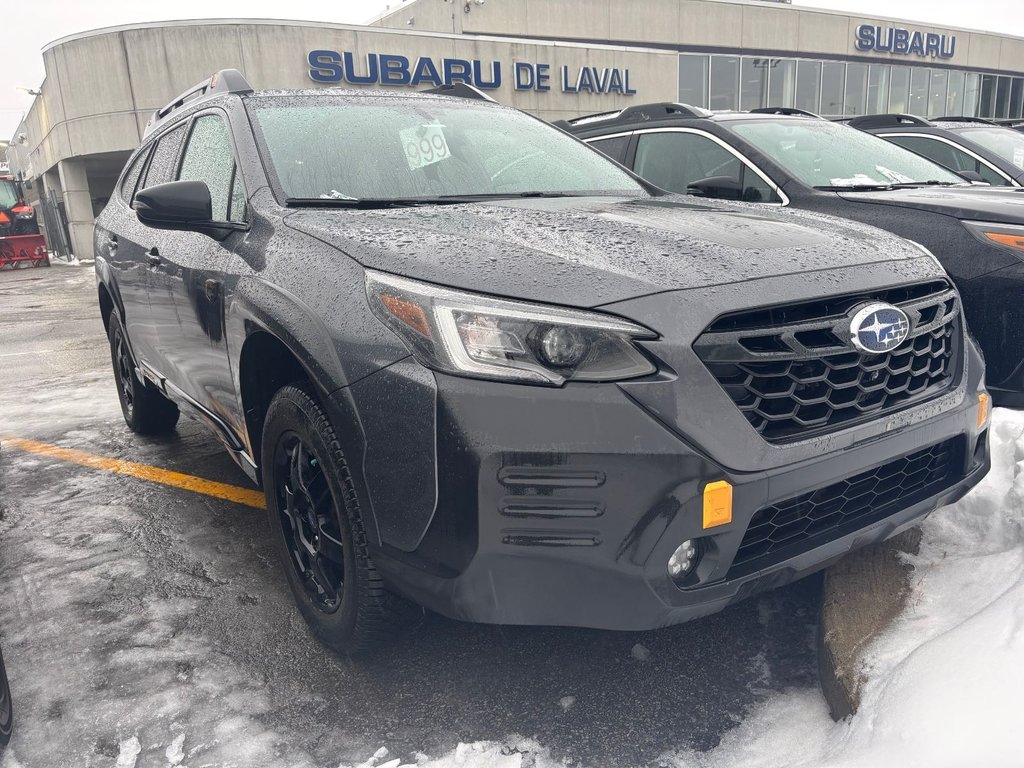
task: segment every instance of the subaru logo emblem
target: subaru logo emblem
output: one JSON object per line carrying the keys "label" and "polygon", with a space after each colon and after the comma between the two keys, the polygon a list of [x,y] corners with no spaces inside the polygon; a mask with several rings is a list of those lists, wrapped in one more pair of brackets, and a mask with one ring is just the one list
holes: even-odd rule
{"label": "subaru logo emblem", "polygon": [[897,347],[905,341],[910,332],[910,323],[907,314],[897,307],[884,303],[872,303],[858,310],[851,319],[850,326],[852,344],[861,351],[873,354],[884,353]]}

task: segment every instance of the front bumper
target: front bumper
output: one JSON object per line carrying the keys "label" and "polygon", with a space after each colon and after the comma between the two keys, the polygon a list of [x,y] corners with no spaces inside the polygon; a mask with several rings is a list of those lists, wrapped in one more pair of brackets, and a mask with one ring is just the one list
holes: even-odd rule
{"label": "front bumper", "polygon": [[[889,537],[910,526],[937,507],[958,500],[986,474],[989,464],[986,429],[978,430],[976,382],[958,404],[927,418],[813,457],[754,473],[726,469],[671,431],[617,386],[577,384],[554,390],[436,375],[432,394],[436,460],[436,504],[417,533],[401,526],[416,517],[380,503],[381,494],[370,493],[381,541],[374,549],[375,562],[391,588],[451,618],[501,624],[569,625],[622,630],[642,630],[673,624],[711,613],[760,590],[784,584],[831,564],[849,551]],[[762,509],[946,441],[956,441],[958,454],[947,478],[915,496],[813,538],[808,538],[769,559],[732,567],[751,518]],[[733,523],[706,531],[702,527],[702,494],[705,484],[725,478],[734,486]],[[682,541],[704,537],[694,582],[680,588],[668,576],[667,561]],[[407,361],[379,374],[399,381],[419,367]],[[392,486],[401,486],[407,474],[391,467]],[[371,385],[377,392],[395,389],[379,380]]]}

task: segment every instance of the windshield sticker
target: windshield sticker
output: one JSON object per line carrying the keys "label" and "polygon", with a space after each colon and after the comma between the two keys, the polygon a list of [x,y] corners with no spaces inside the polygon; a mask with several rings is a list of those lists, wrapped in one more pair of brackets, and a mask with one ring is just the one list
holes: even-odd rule
{"label": "windshield sticker", "polygon": [[400,130],[400,136],[410,170],[416,170],[434,164],[450,157],[450,151],[443,132],[444,126],[439,124],[426,124],[421,126]]}
{"label": "windshield sticker", "polygon": [[838,187],[851,186],[849,187],[866,185],[873,186],[879,184],[878,180],[870,177],[862,173],[859,173],[850,178],[830,178],[830,185]]}
{"label": "windshield sticker", "polygon": [[1013,164],[1019,168],[1024,169],[1024,148],[1015,148],[1013,152]]}
{"label": "windshield sticker", "polygon": [[893,183],[901,184],[912,183],[914,180],[910,177],[879,165],[875,165],[875,169],[887,179]]}

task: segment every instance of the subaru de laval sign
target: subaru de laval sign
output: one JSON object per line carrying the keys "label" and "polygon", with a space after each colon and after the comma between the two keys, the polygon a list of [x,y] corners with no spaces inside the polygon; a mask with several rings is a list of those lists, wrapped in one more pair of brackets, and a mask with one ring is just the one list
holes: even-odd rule
{"label": "subaru de laval sign", "polygon": [[317,83],[422,87],[448,85],[462,82],[488,91],[501,87],[504,77],[511,73],[511,81],[515,90],[545,92],[557,88],[564,93],[580,93],[633,95],[638,92],[632,87],[629,68],[577,67],[563,66],[556,70],[549,63],[513,62],[511,67],[503,68],[501,61],[489,61],[423,57],[412,59],[402,55],[370,53],[360,60],[353,53],[328,50],[313,50],[308,53],[309,77]]}
{"label": "subaru de laval sign", "polygon": [[862,23],[856,30],[855,46],[858,50],[905,55],[915,55],[919,57],[949,59],[954,56],[956,47],[956,36],[928,32],[912,31],[899,27],[885,27]]}

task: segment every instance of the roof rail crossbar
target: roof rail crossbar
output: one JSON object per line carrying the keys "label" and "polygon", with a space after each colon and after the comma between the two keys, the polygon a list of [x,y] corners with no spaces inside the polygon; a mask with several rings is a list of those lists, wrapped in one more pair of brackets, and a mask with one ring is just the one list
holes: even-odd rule
{"label": "roof rail crossbar", "polygon": [[627,107],[623,109],[586,115],[569,120],[568,123],[573,126],[578,126],[593,122],[637,120],[648,121],[677,117],[689,117],[693,118],[708,117],[714,113],[702,108],[675,102],[660,102]]}
{"label": "roof rail crossbar", "polygon": [[978,117],[964,116],[944,116],[932,118],[932,122],[958,122],[977,123],[989,125],[999,125],[1000,123],[995,120]]}
{"label": "roof rail crossbar", "polygon": [[471,85],[461,82],[456,82],[421,91],[420,93],[450,96],[460,98],[489,101],[487,102],[497,103],[494,99],[479,89]]}
{"label": "roof rail crossbar", "polygon": [[891,114],[879,114],[858,116],[850,118],[847,122],[849,126],[862,129],[904,126],[927,127],[932,126],[931,122],[923,118],[909,114],[893,113]]}
{"label": "roof rail crossbar", "polygon": [[792,116],[801,116],[822,119],[821,115],[814,113],[810,111],[791,107],[764,107],[750,110],[750,113],[759,114],[787,115]]}
{"label": "roof rail crossbar", "polygon": [[146,125],[145,134],[149,133],[164,119],[176,110],[205,97],[223,93],[248,94],[253,93],[253,88],[237,69],[225,69],[219,71],[208,79],[186,90],[170,102],[153,113]]}

